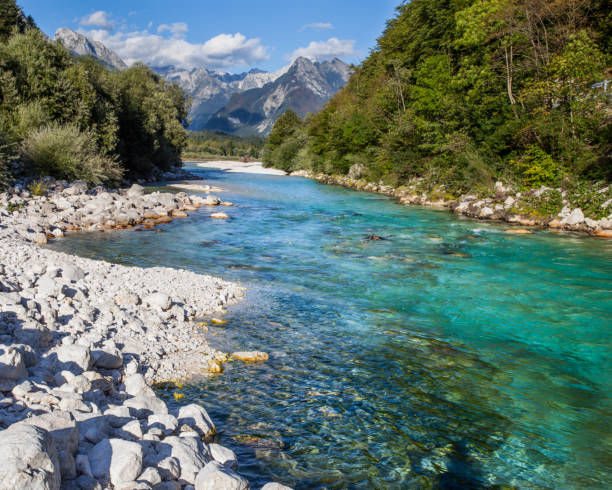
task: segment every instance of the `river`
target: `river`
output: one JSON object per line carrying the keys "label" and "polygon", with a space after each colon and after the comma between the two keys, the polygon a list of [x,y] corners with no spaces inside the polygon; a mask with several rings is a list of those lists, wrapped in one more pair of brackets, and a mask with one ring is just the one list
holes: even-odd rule
{"label": "river", "polygon": [[220,439],[237,453],[241,472],[256,486],[272,479],[297,488],[530,488],[610,488],[612,484],[612,259],[612,242],[544,231],[525,236],[504,234],[504,225],[461,219],[445,211],[400,206],[383,196],[322,185],[308,179],[220,172],[191,168],[224,191],[220,197],[237,205],[225,209],[231,220],[211,220],[206,209],[163,227],[164,233],[122,231],[75,234],[52,245],[54,249],[125,264],[184,268],[241,282],[247,289],[246,298],[227,312],[228,325],[210,327],[208,338],[214,346],[226,351],[261,350],[271,353],[267,364],[226,363],[224,374],[196,380],[182,388],[185,403],[202,402],[220,429]]}

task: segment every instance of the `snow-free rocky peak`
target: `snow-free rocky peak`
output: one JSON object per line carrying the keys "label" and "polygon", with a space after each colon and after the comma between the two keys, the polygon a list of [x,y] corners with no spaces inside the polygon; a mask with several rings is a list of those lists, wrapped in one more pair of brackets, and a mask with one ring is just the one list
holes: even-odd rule
{"label": "snow-free rocky peak", "polygon": [[59,41],[74,54],[80,56],[90,56],[100,61],[109,67],[120,70],[125,70],[127,66],[123,60],[113,51],[109,49],[101,43],[90,39],[83,35],[77,32],[67,28],[61,28],[56,31],[54,40]]}

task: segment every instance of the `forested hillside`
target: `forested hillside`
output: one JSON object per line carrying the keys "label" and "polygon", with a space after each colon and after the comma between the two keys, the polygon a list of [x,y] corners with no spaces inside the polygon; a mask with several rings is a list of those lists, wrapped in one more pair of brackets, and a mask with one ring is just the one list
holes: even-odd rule
{"label": "forested hillside", "polygon": [[147,177],[181,163],[180,156],[186,141],[186,133],[183,126],[188,113],[188,102],[179,86],[167,82],[144,66],[138,65],[121,72],[111,70],[90,58],[73,57],[61,44],[49,40],[36,28],[32,19],[25,18],[13,0],[0,0],[0,173],[6,175],[10,162],[19,162],[16,168],[31,175],[50,175],[57,178],[86,180],[91,183],[116,182],[123,178]]}
{"label": "forested hillside", "polygon": [[259,159],[265,140],[262,136],[254,136],[242,137],[221,132],[215,131],[201,130],[203,131],[188,131],[187,145],[183,154],[184,158],[190,160],[240,160],[249,161]]}
{"label": "forested hillside", "polygon": [[357,69],[346,87],[319,113],[303,122],[290,112],[277,121],[264,152],[265,164],[291,170],[304,169],[331,174],[347,174],[352,165],[355,173],[373,181],[398,186],[418,177],[429,187],[442,185],[452,194],[490,189],[497,178],[524,187],[577,185],[578,181],[610,180],[612,176],[612,86],[603,81],[611,78],[612,11],[607,0],[417,0],[401,4],[369,57]]}

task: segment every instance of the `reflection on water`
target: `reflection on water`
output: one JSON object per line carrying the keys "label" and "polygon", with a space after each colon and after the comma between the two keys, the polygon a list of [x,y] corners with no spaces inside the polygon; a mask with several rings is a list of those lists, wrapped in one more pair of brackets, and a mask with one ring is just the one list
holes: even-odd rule
{"label": "reflection on water", "polygon": [[233,218],[226,222],[208,219],[204,210],[164,227],[166,233],[146,234],[127,232],[71,236],[53,247],[93,257],[146,266],[165,265],[186,268],[243,282],[248,288],[247,299],[229,310],[227,326],[210,328],[209,340],[227,351],[253,349],[268,351],[272,358],[265,364],[228,363],[222,375],[192,382],[185,391],[185,403],[201,400],[221,428],[221,440],[238,452],[241,472],[256,484],[274,479],[299,488],[488,488],[495,487],[604,488],[612,485],[610,417],[612,301],[612,243],[585,238],[538,233],[528,236],[508,236],[499,225],[461,220],[445,212],[401,207],[379,196],[322,185],[303,179],[199,171],[227,190],[222,197],[239,205],[226,211]]}

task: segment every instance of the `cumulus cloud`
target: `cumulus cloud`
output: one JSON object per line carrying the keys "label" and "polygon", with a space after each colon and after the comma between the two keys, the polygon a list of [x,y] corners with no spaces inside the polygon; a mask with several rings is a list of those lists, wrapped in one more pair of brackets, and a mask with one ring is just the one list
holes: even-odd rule
{"label": "cumulus cloud", "polygon": [[189,29],[187,24],[183,22],[177,22],[172,24],[163,24],[158,27],[157,32],[160,33],[167,31],[171,33],[173,37],[183,37],[187,33]]}
{"label": "cumulus cloud", "polygon": [[[203,43],[191,43],[176,34],[184,34],[187,30],[187,25],[183,23],[176,23],[171,26],[160,26],[156,35],[147,30],[131,32],[118,32],[112,33],[104,29],[98,29],[81,32],[94,40],[101,42],[114,51],[129,65],[139,61],[151,66],[163,66],[172,65],[183,68],[205,67],[211,69],[228,69],[239,66],[246,66],[269,59],[266,47],[261,45],[260,38],[247,39],[242,33],[228,34],[221,34]],[[166,38],[159,33],[171,32],[172,38]]]}
{"label": "cumulus cloud", "polygon": [[114,25],[110,18],[110,16],[107,12],[100,10],[82,18],[80,22],[81,25],[89,27],[96,27],[108,30],[112,29]]}
{"label": "cumulus cloud", "polygon": [[308,29],[323,30],[329,30],[333,29],[333,25],[330,23],[317,22],[319,23],[315,23],[307,24],[303,26],[299,29],[299,32],[301,32]]}
{"label": "cumulus cloud", "polygon": [[313,41],[306,47],[299,48],[293,51],[293,53],[286,58],[290,61],[292,61],[299,57],[304,57],[320,61],[330,60],[334,58],[348,58],[356,55],[355,47],[355,40],[341,40],[334,37],[324,41]]}

